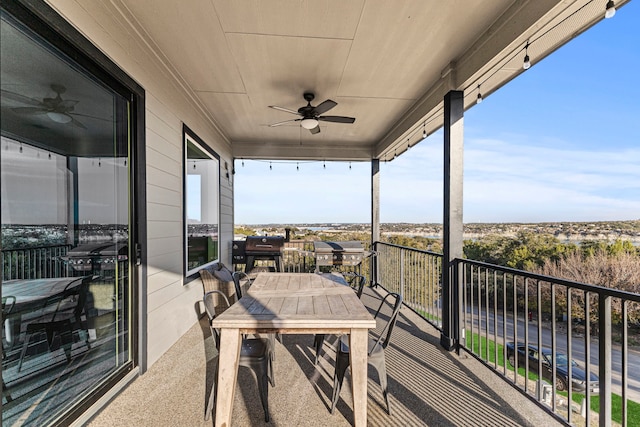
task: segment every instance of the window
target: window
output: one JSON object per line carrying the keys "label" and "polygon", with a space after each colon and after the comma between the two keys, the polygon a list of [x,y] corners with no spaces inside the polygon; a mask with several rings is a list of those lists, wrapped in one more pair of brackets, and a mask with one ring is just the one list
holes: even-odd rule
{"label": "window", "polygon": [[191,131],[185,125],[184,130],[184,212],[185,234],[185,275],[189,276],[195,273],[201,268],[218,260],[219,256],[219,166],[219,156],[211,150]]}

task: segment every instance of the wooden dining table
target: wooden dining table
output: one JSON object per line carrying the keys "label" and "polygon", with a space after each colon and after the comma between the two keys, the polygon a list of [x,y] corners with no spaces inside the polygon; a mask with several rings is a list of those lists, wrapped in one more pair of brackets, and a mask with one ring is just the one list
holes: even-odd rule
{"label": "wooden dining table", "polygon": [[237,378],[238,362],[243,334],[264,333],[297,334],[349,334],[353,399],[354,425],[364,427],[367,423],[367,352],[368,330],[376,326],[375,321],[355,293],[340,276],[309,273],[259,273],[245,296],[212,321],[212,326],[220,329],[221,335],[217,389],[226,391],[216,393],[215,426],[230,426]]}

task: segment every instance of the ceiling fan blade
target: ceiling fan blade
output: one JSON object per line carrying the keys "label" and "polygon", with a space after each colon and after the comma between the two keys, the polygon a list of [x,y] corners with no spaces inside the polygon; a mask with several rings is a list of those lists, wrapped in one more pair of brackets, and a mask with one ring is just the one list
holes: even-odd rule
{"label": "ceiling fan blade", "polygon": [[320,128],[321,127],[317,126],[314,128],[310,129],[310,133],[313,134],[321,133],[320,132]]}
{"label": "ceiling fan blade", "polygon": [[296,111],[282,107],[276,106],[269,106],[269,108],[275,109],[280,111],[287,112],[292,114],[299,115],[298,111]]}
{"label": "ceiling fan blade", "polygon": [[71,112],[64,113],[73,116],[90,118],[93,119],[100,120],[108,122],[113,122],[113,118],[103,117],[101,117],[89,115],[79,113]]}
{"label": "ceiling fan blade", "polygon": [[48,111],[46,109],[39,107],[16,107],[11,110],[19,114],[28,114],[32,115],[37,114],[44,114]]}
{"label": "ceiling fan blade", "polygon": [[337,103],[329,99],[328,99],[323,102],[314,108],[314,114],[317,115],[323,114],[324,112],[328,111],[333,108],[337,105]]}
{"label": "ceiling fan blade", "polygon": [[69,109],[69,108],[73,108],[79,101],[75,100],[63,100],[58,104],[58,108]]}
{"label": "ceiling fan blade", "polygon": [[350,124],[355,122],[355,118],[351,117],[339,116],[319,116],[321,117],[317,117],[317,120],[322,121],[339,123],[343,123]]}
{"label": "ceiling fan blade", "polygon": [[300,121],[303,119],[290,119],[292,120],[288,120],[280,122],[279,122],[272,124],[269,125],[269,127],[274,127],[286,124],[291,122]]}
{"label": "ceiling fan blade", "polygon": [[37,106],[41,106],[42,102],[39,100],[4,90],[1,90],[0,94],[2,99],[6,99],[18,102],[29,105]]}
{"label": "ceiling fan blade", "polygon": [[73,117],[70,123],[71,124],[77,127],[84,129],[87,127],[80,122],[74,118]]}

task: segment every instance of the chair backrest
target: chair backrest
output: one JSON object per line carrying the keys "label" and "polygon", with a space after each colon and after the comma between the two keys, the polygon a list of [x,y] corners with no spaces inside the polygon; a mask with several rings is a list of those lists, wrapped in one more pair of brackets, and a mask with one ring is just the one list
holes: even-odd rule
{"label": "chair backrest", "polygon": [[354,290],[359,298],[361,298],[365,284],[366,284],[366,277],[362,275],[358,274],[354,274],[354,275],[350,283],[350,285]]}
{"label": "chair backrest", "polygon": [[[247,289],[251,284],[252,282],[249,276],[245,272],[237,271],[232,274],[232,276],[234,283],[236,296],[238,301],[244,295],[242,290],[243,284]],[[244,280],[244,283],[241,282]]]}
{"label": "chair backrest", "polygon": [[231,271],[221,263],[215,263],[210,267],[199,270],[200,277],[203,285],[203,294],[209,291],[216,290],[220,290],[230,299],[235,293],[235,289]]}
{"label": "chair backrest", "polygon": [[16,298],[13,296],[3,296],[2,299],[2,313],[3,319],[12,311],[16,301]]}
{"label": "chair backrest", "polygon": [[227,307],[229,306],[229,300],[223,292],[219,290],[213,290],[205,293],[203,297],[203,301],[208,318],[210,330],[211,330],[212,336],[216,345],[216,348],[219,348],[220,338],[218,331],[212,327],[211,323],[217,314],[216,307],[220,305],[217,303],[221,300],[225,302]]}
{"label": "chair backrest", "polygon": [[373,347],[370,349],[370,353],[374,351],[379,345],[384,349],[387,347],[390,341],[392,331],[395,325],[399,311],[402,305],[402,296],[397,293],[388,293],[382,300],[374,316],[377,319],[383,306],[386,303],[387,299],[395,298],[395,301],[392,306],[392,311],[385,326],[381,332]]}

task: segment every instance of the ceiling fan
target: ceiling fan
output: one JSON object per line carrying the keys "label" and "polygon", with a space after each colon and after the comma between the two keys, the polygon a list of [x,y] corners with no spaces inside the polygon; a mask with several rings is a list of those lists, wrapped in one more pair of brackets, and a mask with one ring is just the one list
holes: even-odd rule
{"label": "ceiling fan", "polygon": [[51,84],[51,89],[56,93],[55,97],[45,97],[41,100],[2,90],[2,97],[25,104],[32,105],[28,107],[15,107],[10,109],[16,113],[28,115],[45,115],[51,120],[57,123],[66,124],[70,124],[83,129],[87,127],[72,116],[93,117],[86,115],[73,112],[78,100],[63,99],[60,95],[67,91],[64,86],[59,84]]}
{"label": "ceiling fan", "polygon": [[268,106],[271,108],[300,116],[300,118],[283,121],[269,125],[271,127],[276,127],[291,122],[299,121],[302,127],[309,130],[312,134],[316,134],[320,132],[319,121],[339,123],[345,123],[349,124],[354,123],[355,118],[342,116],[322,116],[322,114],[335,107],[337,103],[329,99],[324,101],[315,107],[311,105],[311,101],[316,97],[312,92],[306,92],[302,95],[307,102],[306,106],[301,107],[296,111],[287,108],[276,106]]}

